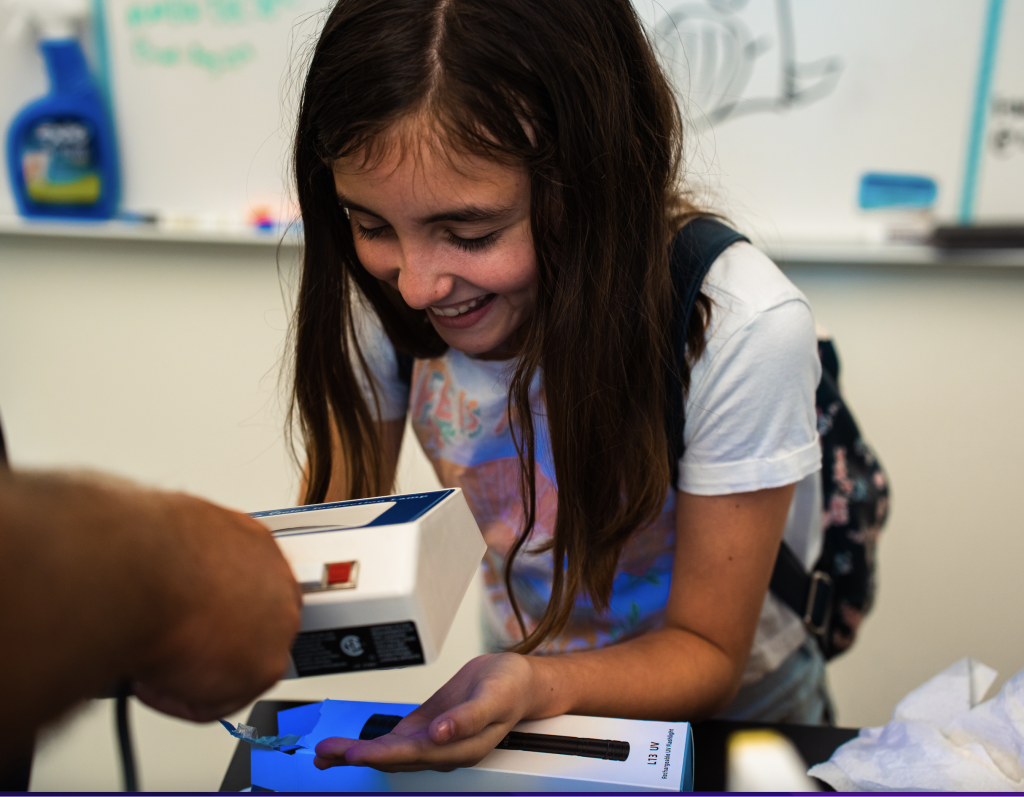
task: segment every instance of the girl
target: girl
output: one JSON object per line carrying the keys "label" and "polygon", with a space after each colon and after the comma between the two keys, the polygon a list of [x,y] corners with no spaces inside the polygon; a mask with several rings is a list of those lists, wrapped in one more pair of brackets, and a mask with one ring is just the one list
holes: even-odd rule
{"label": "girl", "polygon": [[[362,764],[391,770],[446,769],[478,762],[519,720],[568,713],[644,718],[695,719],[723,711],[734,717],[822,721],[828,711],[821,663],[798,618],[765,593],[782,534],[810,563],[821,530],[814,392],[819,376],[813,320],[805,299],[764,256],[744,242],[730,247],[714,262],[686,332],[687,364],[673,375],[672,317],[677,305],[668,269],[672,238],[700,212],[681,190],[681,123],[674,97],[628,0],[340,0],[327,20],[308,69],[298,124],[294,161],[306,243],[296,322],[295,404],[308,458],[303,500],[308,503],[390,493],[406,415],[444,485],[462,487],[486,539],[487,622],[494,653],[476,658],[390,734],[372,742],[330,739],[318,746],[317,765]],[[684,456],[671,464],[666,428],[666,371],[686,390]]]}

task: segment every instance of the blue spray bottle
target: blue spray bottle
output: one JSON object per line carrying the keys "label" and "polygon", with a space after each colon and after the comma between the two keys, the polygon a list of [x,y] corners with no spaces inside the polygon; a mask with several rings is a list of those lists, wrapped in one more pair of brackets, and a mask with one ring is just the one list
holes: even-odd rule
{"label": "blue spray bottle", "polygon": [[14,119],[7,136],[7,158],[10,181],[21,214],[30,217],[109,219],[116,214],[119,186],[118,167],[112,125],[102,96],[89,71],[76,31],[87,16],[89,9],[87,0],[29,0],[22,5],[22,18],[40,33],[40,47],[50,79],[50,93],[26,106]]}

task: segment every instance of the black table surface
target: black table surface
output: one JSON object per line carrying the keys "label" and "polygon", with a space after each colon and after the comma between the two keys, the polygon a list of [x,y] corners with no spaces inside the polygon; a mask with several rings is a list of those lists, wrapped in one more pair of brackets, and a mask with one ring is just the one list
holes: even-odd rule
{"label": "black table surface", "polygon": [[[726,745],[729,734],[742,730],[769,728],[778,732],[792,741],[809,767],[828,760],[837,747],[857,736],[857,729],[791,724],[773,724],[719,720],[708,720],[692,724],[694,743],[694,791],[725,791]],[[255,704],[246,723],[257,728],[259,735],[274,735],[278,733],[277,712],[303,705],[313,701],[263,700]],[[239,741],[219,790],[239,792],[250,785],[250,747],[246,742]]]}

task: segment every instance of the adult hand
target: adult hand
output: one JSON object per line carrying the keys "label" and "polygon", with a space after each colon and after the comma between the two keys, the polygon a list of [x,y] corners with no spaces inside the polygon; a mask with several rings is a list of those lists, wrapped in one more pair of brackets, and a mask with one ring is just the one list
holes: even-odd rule
{"label": "adult hand", "polygon": [[149,493],[156,515],[167,524],[174,547],[160,565],[165,579],[164,588],[173,604],[170,624],[139,657],[132,671],[135,694],[144,702],[162,712],[198,722],[211,721],[242,707],[279,680],[287,669],[290,646],[300,627],[302,593],[270,532],[252,518],[187,495]]}
{"label": "adult hand", "polygon": [[490,752],[519,721],[535,712],[536,676],[535,664],[531,657],[510,653],[481,655],[469,662],[448,682],[426,702],[406,717],[389,733],[374,740],[365,741],[337,738],[326,739],[317,744],[314,764],[320,769],[345,765],[369,766],[387,772],[431,770],[447,771],[476,764]]}

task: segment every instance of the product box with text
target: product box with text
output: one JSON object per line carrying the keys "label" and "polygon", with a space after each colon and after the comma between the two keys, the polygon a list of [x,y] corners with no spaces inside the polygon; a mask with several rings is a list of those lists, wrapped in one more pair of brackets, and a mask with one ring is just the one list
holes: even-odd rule
{"label": "product box with text", "polygon": [[690,724],[565,715],[548,719],[518,723],[497,748],[476,765],[447,772],[384,773],[367,767],[343,766],[320,771],[313,764],[316,743],[329,737],[372,738],[387,732],[399,719],[413,710],[416,705],[329,700],[278,713],[278,733],[300,735],[298,747],[286,750],[251,749],[251,780],[254,787],[289,792],[391,792],[664,791],[691,791],[693,779],[693,745]]}

